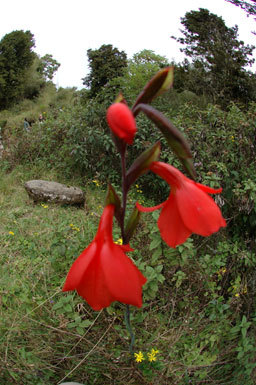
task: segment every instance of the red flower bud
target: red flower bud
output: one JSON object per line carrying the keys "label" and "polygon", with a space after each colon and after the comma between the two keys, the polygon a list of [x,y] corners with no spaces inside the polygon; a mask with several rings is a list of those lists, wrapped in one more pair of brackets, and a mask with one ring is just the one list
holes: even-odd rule
{"label": "red flower bud", "polygon": [[129,108],[123,103],[114,103],[108,108],[107,113],[107,121],[109,126],[114,134],[118,137],[123,140],[128,144],[132,144],[135,134],[137,130],[135,120],[133,115]]}

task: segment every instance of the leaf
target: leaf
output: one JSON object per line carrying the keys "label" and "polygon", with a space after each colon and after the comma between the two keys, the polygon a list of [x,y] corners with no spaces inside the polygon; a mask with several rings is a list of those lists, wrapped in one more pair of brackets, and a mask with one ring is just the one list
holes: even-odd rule
{"label": "leaf", "polygon": [[153,240],[150,244],[149,249],[150,250],[156,249],[161,243],[161,239],[162,238],[158,237],[154,239]]}
{"label": "leaf", "polygon": [[135,206],[128,219],[125,229],[125,235],[124,237],[125,243],[129,243],[129,241],[134,233],[139,222],[141,214],[137,207]]}
{"label": "leaf", "polygon": [[68,312],[69,313],[73,311],[72,306],[69,304],[68,304],[64,306],[64,309],[63,307],[64,312]]}
{"label": "leaf", "polygon": [[126,187],[128,191],[130,187],[133,183],[134,183],[137,178],[147,172],[152,162],[157,161],[159,157],[160,153],[160,142],[156,142],[155,144],[141,154],[139,156],[133,163],[127,172],[126,179]]}
{"label": "leaf", "polygon": [[53,305],[52,309],[55,310],[59,309],[63,307],[63,303],[61,302],[57,302],[57,303]]}
{"label": "leaf", "polygon": [[132,109],[134,116],[136,116],[138,112],[135,107],[139,104],[142,103],[149,103],[155,98],[160,95],[164,92],[171,88],[171,87],[173,83],[173,77],[174,67],[168,67],[159,71],[146,85],[142,91],[137,98]]}
{"label": "leaf", "polygon": [[167,141],[168,145],[180,160],[187,171],[192,178],[195,179],[196,173],[192,161],[192,155],[189,144],[185,138],[182,134],[162,113],[151,106],[144,104],[140,104],[135,108],[138,112],[142,111],[160,130],[164,136]]}
{"label": "leaf", "polygon": [[81,328],[80,326],[76,328],[77,333],[81,335],[85,333],[84,332],[83,328]]}
{"label": "leaf", "polygon": [[105,202],[105,206],[112,204],[116,207],[115,208],[114,214],[118,222],[121,223],[122,212],[121,203],[120,199],[116,192],[114,188],[111,184],[108,184],[107,196],[106,197]]}
{"label": "leaf", "polygon": [[93,322],[89,320],[85,320],[81,322],[80,327],[82,327],[86,328],[92,325]]}

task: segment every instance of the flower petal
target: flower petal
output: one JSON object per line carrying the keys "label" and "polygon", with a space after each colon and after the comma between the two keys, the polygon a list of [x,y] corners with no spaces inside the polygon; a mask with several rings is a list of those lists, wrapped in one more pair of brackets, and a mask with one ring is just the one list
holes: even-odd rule
{"label": "flower petal", "polygon": [[103,269],[100,260],[100,255],[97,255],[94,259],[85,273],[82,280],[77,288],[78,294],[85,299],[92,308],[97,311],[109,306],[115,299],[109,291],[107,286]]}
{"label": "flower petal", "polygon": [[220,227],[225,227],[226,223],[223,217],[219,208],[211,197],[204,192],[196,183],[187,179],[187,180],[183,182],[180,188],[176,190],[177,205],[182,219],[186,227],[191,230],[191,232],[204,236],[208,236],[213,233],[219,230]]}
{"label": "flower petal", "polygon": [[171,247],[175,248],[176,246],[185,242],[187,238],[191,235],[191,231],[186,227],[181,217],[178,209],[175,195],[171,193],[167,201],[160,214],[158,221],[158,225],[162,239]]}
{"label": "flower petal", "polygon": [[131,245],[127,244],[124,244],[126,245],[117,245],[125,252],[130,252],[135,250],[129,246]]}
{"label": "flower petal", "polygon": [[104,278],[109,292],[113,298],[113,301],[117,300],[123,303],[130,304],[139,307],[142,305],[142,285],[146,283],[146,279],[130,259],[126,255],[118,245],[107,243],[103,245],[101,255],[101,262],[104,273]]}
{"label": "flower petal", "polygon": [[71,267],[67,276],[64,286],[62,290],[63,292],[66,291],[75,290],[79,285],[88,267],[92,261],[96,253],[96,243],[93,242],[85,249],[75,261]]}
{"label": "flower petal", "polygon": [[159,209],[163,207],[167,201],[164,202],[156,206],[150,207],[145,207],[141,205],[137,202],[136,201],[136,206],[139,211],[144,212],[152,212]]}
{"label": "flower petal", "polygon": [[198,183],[192,182],[191,180],[191,183],[195,183],[196,186],[206,193],[217,194],[215,193],[220,193],[222,192],[222,188],[216,189],[214,189],[208,186]]}

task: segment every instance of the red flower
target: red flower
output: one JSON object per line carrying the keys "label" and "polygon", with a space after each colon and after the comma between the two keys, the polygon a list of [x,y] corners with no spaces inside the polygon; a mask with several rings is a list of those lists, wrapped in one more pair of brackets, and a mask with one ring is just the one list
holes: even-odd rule
{"label": "red flower", "polygon": [[114,205],[107,205],[104,210],[101,218],[96,236],[92,242],[81,254],[73,264],[68,274],[62,291],[76,290],[80,296],[82,296],[94,310],[99,310],[110,305],[114,301],[118,301],[136,306],[141,308],[142,302],[142,287],[145,283],[146,279],[124,252],[132,251],[129,245],[118,245],[113,242],[112,235],[112,226],[114,210]]}
{"label": "red flower", "polygon": [[137,203],[138,210],[143,211],[153,211],[162,208],[158,221],[158,225],[162,239],[171,247],[175,247],[180,244],[184,243],[189,236],[194,233],[204,236],[208,236],[219,230],[220,227],[225,227],[226,223],[222,215],[220,210],[212,198],[207,193],[219,193],[223,190],[221,188],[216,190],[204,185],[195,182],[189,179],[178,170],[172,166],[161,162],[153,162],[149,169],[161,177],[171,186],[171,191],[168,199],[159,205],[151,208],[146,208]]}
{"label": "red flower", "polygon": [[125,104],[121,103],[114,103],[108,108],[107,113],[107,121],[113,133],[128,144],[132,144],[135,135],[137,130],[135,120],[133,115],[129,108]]}

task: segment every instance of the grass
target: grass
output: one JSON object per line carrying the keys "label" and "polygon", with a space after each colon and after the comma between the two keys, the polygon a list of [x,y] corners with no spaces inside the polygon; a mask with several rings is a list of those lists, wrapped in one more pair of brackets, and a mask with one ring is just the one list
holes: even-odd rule
{"label": "grass", "polygon": [[[141,270],[147,275],[149,283],[144,290],[144,304],[142,310],[132,309],[132,324],[136,334],[135,352],[142,351],[145,360],[138,364],[129,353],[129,337],[124,325],[124,305],[117,303],[100,312],[95,312],[75,293],[62,293],[61,289],[67,272],[73,261],[94,237],[101,212],[105,193],[98,184],[88,181],[85,186],[82,179],[64,180],[54,171],[41,164],[34,166],[19,166],[9,173],[1,172],[0,199],[0,262],[2,267],[0,277],[0,384],[29,385],[52,385],[67,381],[75,381],[86,384],[177,385],[196,384],[225,385],[241,385],[246,383],[246,361],[236,359],[236,347],[241,345],[239,317],[243,306],[242,298],[222,298],[215,273],[207,275],[207,268],[203,266],[204,254],[198,256],[191,240],[176,251],[166,249],[158,240],[152,220],[148,216],[143,219],[132,245],[136,249],[135,258]],[[28,197],[23,186],[25,181],[31,179],[46,179],[81,186],[86,192],[86,207],[74,207],[43,203],[34,204]],[[153,349],[160,350],[156,362],[149,362],[146,355]],[[249,341],[253,341],[253,324],[245,332]],[[240,364],[241,371],[234,377],[233,369]],[[159,258],[154,257],[157,247],[161,248]],[[248,357],[244,346],[244,358]],[[162,270],[165,282],[161,277]],[[119,234],[114,232],[118,240]]]}

